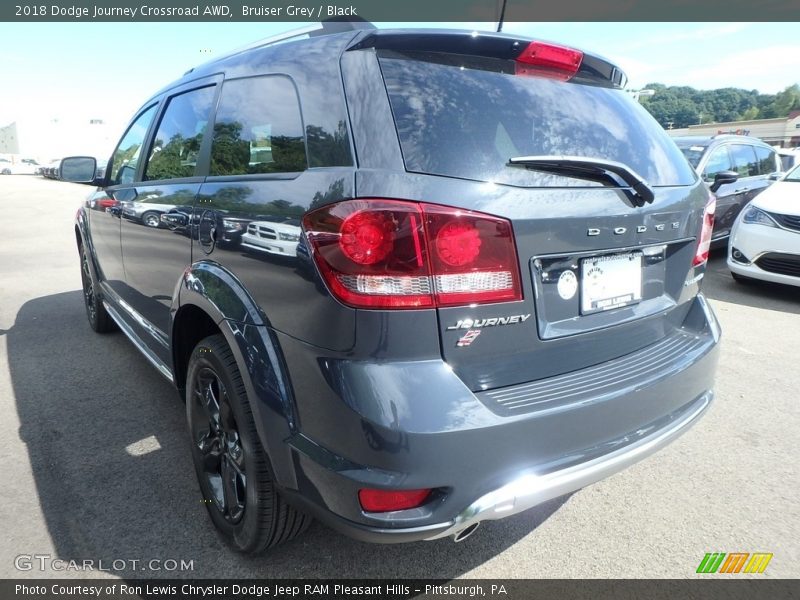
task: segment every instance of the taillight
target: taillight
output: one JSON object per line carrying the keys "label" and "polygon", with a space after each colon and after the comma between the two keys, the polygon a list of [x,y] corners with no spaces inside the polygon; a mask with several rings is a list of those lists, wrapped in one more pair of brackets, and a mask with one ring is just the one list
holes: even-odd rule
{"label": "taillight", "polygon": [[527,46],[516,59],[516,75],[532,75],[551,78],[566,81],[573,77],[579,70],[583,57],[583,52],[575,49],[548,43],[534,41]]}
{"label": "taillight", "polygon": [[709,198],[704,211],[701,231],[696,252],[693,261],[693,266],[701,266],[707,262],[709,254],[713,228],[716,203],[716,198],[713,194],[709,194]]}
{"label": "taillight", "polygon": [[332,293],[345,304],[360,308],[420,308],[522,300],[516,251],[510,223],[505,219],[450,207],[387,199],[355,199],[325,206],[306,215],[304,225],[315,261]]}
{"label": "taillight", "polygon": [[405,490],[395,490],[361,489],[358,494],[360,504],[364,511],[369,512],[388,512],[398,510],[404,510],[418,507],[426,501],[431,492],[431,489]]}

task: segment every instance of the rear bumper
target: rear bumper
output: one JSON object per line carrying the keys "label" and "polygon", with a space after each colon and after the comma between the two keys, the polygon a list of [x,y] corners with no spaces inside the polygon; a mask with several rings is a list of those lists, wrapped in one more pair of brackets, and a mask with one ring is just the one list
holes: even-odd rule
{"label": "rear bumper", "polygon": [[666,426],[650,435],[630,445],[592,460],[540,476],[533,474],[525,475],[479,498],[458,514],[447,528],[426,539],[436,539],[456,534],[484,520],[495,520],[521,512],[550,500],[578,490],[588,485],[599,481],[624,469],[659,450],[671,442],[694,424],[710,405],[714,393],[709,391],[700,396],[688,406],[682,415],[678,415]]}
{"label": "rear bumper", "polygon": [[[467,389],[442,361],[354,365],[327,359],[314,361],[326,367],[325,378],[328,390],[336,391],[312,405],[322,420],[318,428],[308,407],[299,403],[301,431],[288,440],[293,460],[294,485],[282,484],[287,495],[331,527],[358,539],[386,543],[436,539],[458,533],[483,520],[492,520],[515,514],[605,478],[659,450],[693,425],[711,403],[720,332],[716,319],[703,296],[696,297],[683,326],[675,335],[696,340],[689,354],[676,356],[654,349],[653,354],[672,361],[662,369],[643,366],[643,377],[622,377],[607,375],[597,391],[586,396],[583,388],[570,388],[573,398],[552,398],[549,404],[518,414],[500,413]],[[364,487],[396,489],[434,488],[438,491],[420,508],[390,513],[364,513],[358,504],[357,491]],[[298,357],[287,353],[290,369]],[[591,368],[573,373],[577,381]],[[305,380],[313,386],[308,368]]]}

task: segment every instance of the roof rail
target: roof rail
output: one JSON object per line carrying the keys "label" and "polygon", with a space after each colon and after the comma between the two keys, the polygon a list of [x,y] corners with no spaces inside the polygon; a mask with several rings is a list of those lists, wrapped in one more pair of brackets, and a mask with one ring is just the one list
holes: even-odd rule
{"label": "roof rail", "polygon": [[[358,17],[351,18],[334,18],[311,24],[259,40],[213,59],[209,62],[216,62],[253,49],[279,43],[304,36],[315,37],[332,34],[367,29],[377,29],[373,24]],[[184,75],[191,73],[196,68],[192,67]]]}

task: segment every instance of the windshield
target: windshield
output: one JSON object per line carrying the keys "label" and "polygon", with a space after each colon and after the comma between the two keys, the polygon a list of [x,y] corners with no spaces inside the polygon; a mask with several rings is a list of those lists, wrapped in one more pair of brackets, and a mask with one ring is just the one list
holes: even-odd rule
{"label": "windshield", "polygon": [[800,182],[800,163],[785,175],[783,181],[796,182]]}
{"label": "windshield", "polygon": [[664,131],[642,106],[622,90],[558,81],[541,77],[519,76],[460,65],[458,56],[436,54],[394,55],[383,55],[380,61],[399,135],[406,168],[410,171],[521,186],[564,185],[592,186],[588,181],[507,167],[510,158],[537,155],[573,155],[621,162],[654,186],[691,185],[697,178]]}
{"label": "windshield", "polygon": [[689,143],[683,143],[679,141],[675,141],[678,147],[692,167],[697,169],[700,161],[707,148],[703,146]]}

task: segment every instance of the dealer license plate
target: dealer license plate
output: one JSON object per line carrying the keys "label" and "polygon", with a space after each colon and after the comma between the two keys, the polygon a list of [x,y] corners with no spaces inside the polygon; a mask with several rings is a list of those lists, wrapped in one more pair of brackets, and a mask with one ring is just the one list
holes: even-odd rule
{"label": "dealer license plate", "polygon": [[642,254],[637,252],[589,258],[581,260],[581,314],[589,314],[635,304],[642,300]]}

